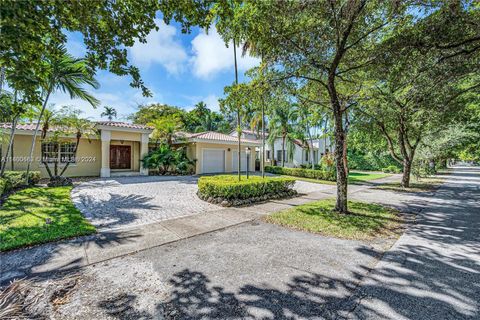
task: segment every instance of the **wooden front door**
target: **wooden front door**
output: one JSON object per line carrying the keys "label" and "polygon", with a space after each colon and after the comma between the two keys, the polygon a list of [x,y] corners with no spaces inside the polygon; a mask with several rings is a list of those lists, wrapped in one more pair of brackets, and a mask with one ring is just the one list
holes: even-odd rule
{"label": "wooden front door", "polygon": [[110,145],[110,169],[131,169],[131,146]]}

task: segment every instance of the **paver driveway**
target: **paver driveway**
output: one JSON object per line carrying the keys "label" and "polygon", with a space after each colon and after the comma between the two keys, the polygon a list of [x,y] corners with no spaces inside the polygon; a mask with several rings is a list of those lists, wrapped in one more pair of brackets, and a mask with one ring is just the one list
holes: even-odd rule
{"label": "paver driveway", "polygon": [[[169,219],[198,214],[220,209],[221,207],[200,200],[196,194],[198,177],[188,176],[163,177],[156,176],[120,177],[85,182],[74,188],[72,192],[72,200],[84,215],[101,231],[130,228],[136,227]],[[297,181],[295,188],[302,194],[318,191],[323,192],[333,192],[334,186],[306,182],[302,181]]]}
{"label": "paver driveway", "polygon": [[202,213],[219,209],[219,206],[202,201],[197,196],[197,178],[190,176],[172,177],[142,176],[140,177],[123,177],[89,181],[74,188],[72,192],[72,200],[84,215],[101,231],[123,228],[130,228],[174,218]]}

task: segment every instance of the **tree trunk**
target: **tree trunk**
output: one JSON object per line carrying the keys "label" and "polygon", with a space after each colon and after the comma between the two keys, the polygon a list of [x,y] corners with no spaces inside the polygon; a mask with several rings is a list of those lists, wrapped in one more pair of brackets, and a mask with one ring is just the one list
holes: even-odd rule
{"label": "tree trunk", "polygon": [[[240,111],[240,107],[237,107],[237,126],[238,146],[238,179],[240,182],[241,178],[241,126]],[[236,48],[236,42],[234,37],[233,42],[234,59],[235,79],[235,84],[238,85],[238,69],[237,65]]]}
{"label": "tree trunk", "polygon": [[32,139],[32,142],[29,156],[27,164],[26,175],[26,185],[30,184],[29,183],[29,175],[31,164],[33,160],[33,154],[37,135],[41,120],[42,120],[43,114],[49,99],[49,97],[51,93],[51,89],[49,89],[41,110],[35,129]]}
{"label": "tree trunk", "polygon": [[[75,158],[76,158],[78,148],[81,137],[82,136],[77,133],[76,140],[76,145],[73,153]],[[63,169],[60,173],[60,176],[63,176],[64,173],[68,167],[70,163],[70,161],[68,161],[65,165]]]}
{"label": "tree trunk", "polygon": [[262,155],[261,166],[261,170],[262,178],[266,177],[265,176],[265,169],[264,171],[265,165],[265,117],[264,102],[262,97],[262,152],[261,157]]}
{"label": "tree trunk", "polygon": [[285,136],[282,136],[282,167],[286,166],[285,165],[285,158],[286,154],[285,149]]}
{"label": "tree trunk", "polygon": [[[16,125],[17,121],[17,117],[16,117],[13,119],[12,126],[9,141],[9,142],[4,159],[4,161],[2,164],[0,175],[0,177],[3,177],[6,167],[8,159],[9,153],[13,151],[13,143],[15,132]],[[13,160],[12,162],[12,168],[11,168],[13,171]],[[13,159],[13,156],[11,156],[12,158]]]}
{"label": "tree trunk", "polygon": [[313,145],[313,139],[311,134],[310,129],[307,124],[307,131],[309,138],[310,144],[310,148],[309,148],[311,164],[312,170],[316,169],[315,168],[314,154]]}
{"label": "tree trunk", "polygon": [[348,213],[347,199],[348,185],[347,173],[345,169],[344,160],[344,143],[345,135],[342,126],[342,121],[340,116],[338,120],[336,116],[335,123],[335,150],[334,154],[337,173],[337,194],[335,210],[341,213]]}
{"label": "tree trunk", "polygon": [[403,164],[403,174],[402,178],[401,185],[403,188],[409,188],[410,186],[410,177],[411,173],[412,161],[408,160],[409,159],[404,159]]}

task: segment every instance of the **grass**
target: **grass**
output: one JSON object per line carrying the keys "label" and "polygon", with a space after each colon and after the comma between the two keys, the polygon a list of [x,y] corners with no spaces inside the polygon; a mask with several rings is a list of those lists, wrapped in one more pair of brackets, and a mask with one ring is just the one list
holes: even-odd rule
{"label": "grass", "polygon": [[[360,172],[354,171],[356,172],[350,172],[349,175],[349,183],[353,184],[366,182],[369,181],[379,179],[390,176],[390,174],[374,172]],[[296,180],[299,180],[309,182],[317,183],[321,184],[336,185],[336,181],[320,180],[311,178],[297,177],[292,177]],[[291,176],[283,175],[283,177],[289,177]]]}
{"label": "grass", "polygon": [[369,240],[380,237],[385,238],[397,235],[403,221],[396,210],[384,207],[380,205],[360,202],[349,201],[349,214],[340,214],[333,211],[335,204],[335,199],[327,199],[298,206],[294,208],[279,212],[266,217],[266,221],[272,223],[295,229],[339,238],[363,240]]}
{"label": "grass", "polygon": [[[71,187],[63,187],[49,188],[35,187],[22,190],[10,196],[6,201],[0,210],[0,251],[5,251],[31,245],[44,243],[78,236],[91,234],[95,232],[95,227],[88,222],[75,207],[72,202],[70,196]],[[45,223],[47,218],[51,220],[50,224]]]}
{"label": "grass", "polygon": [[409,188],[403,188],[399,182],[386,183],[378,186],[375,188],[384,190],[402,192],[426,192],[431,191],[435,189],[444,182],[444,178],[433,177],[431,178],[421,178],[417,180],[413,178],[411,179]]}

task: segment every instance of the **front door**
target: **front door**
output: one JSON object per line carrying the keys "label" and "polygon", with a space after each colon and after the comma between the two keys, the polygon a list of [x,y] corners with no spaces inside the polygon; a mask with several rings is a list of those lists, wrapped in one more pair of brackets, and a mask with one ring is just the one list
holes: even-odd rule
{"label": "front door", "polygon": [[129,146],[111,145],[110,148],[110,169],[131,169],[131,147]]}

